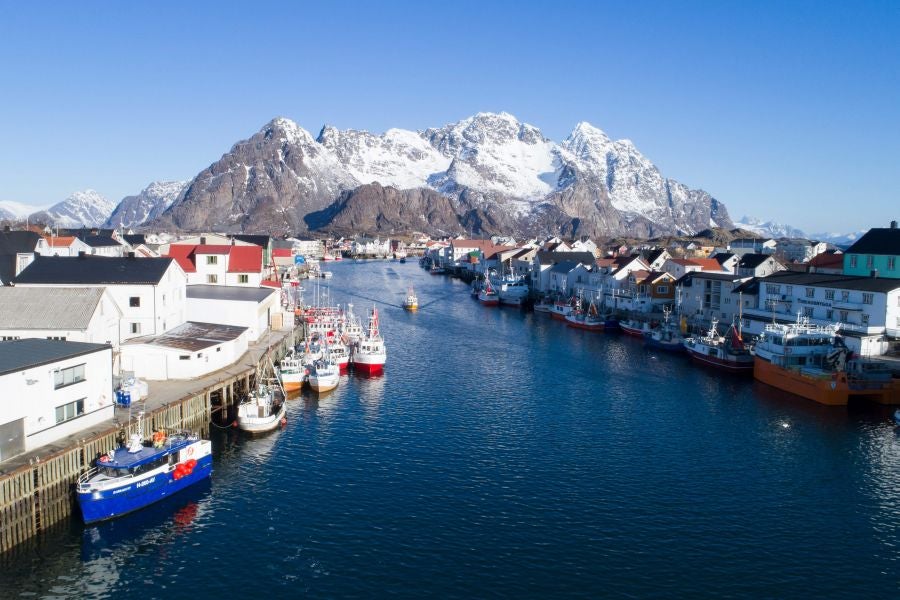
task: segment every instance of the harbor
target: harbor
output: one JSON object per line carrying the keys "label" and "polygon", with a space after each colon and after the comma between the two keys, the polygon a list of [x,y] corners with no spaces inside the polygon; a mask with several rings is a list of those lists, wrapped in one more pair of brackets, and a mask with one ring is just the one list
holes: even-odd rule
{"label": "harbor", "polygon": [[[341,261],[328,285],[333,303],[353,302],[360,314],[377,305],[390,354],[382,376],[343,375],[336,390],[320,395],[307,390],[289,394],[286,427],[265,436],[249,437],[232,428],[210,427],[214,464],[211,484],[120,519],[87,527],[71,519],[3,558],[4,582],[21,594],[87,596],[186,590],[199,599],[230,593],[234,581],[261,581],[272,594],[326,597],[436,594],[453,597],[496,595],[651,595],[667,588],[689,596],[706,594],[810,596],[842,590],[873,597],[891,596],[900,573],[894,544],[900,513],[890,499],[900,487],[900,447],[889,408],[868,403],[835,410],[743,377],[696,367],[687,357],[647,347],[640,338],[579,330],[533,311],[482,306],[459,279],[432,276],[413,263]],[[404,310],[409,287],[416,289],[418,311]],[[232,560],[232,547],[240,547],[242,560]],[[214,566],[228,564],[227,578]]]}

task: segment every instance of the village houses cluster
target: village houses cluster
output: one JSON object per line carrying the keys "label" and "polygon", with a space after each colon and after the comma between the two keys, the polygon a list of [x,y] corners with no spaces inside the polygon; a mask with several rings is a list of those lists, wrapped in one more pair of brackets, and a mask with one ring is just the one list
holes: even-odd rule
{"label": "village houses cluster", "polygon": [[0,462],[113,419],[117,386],[134,378],[153,381],[195,379],[232,364],[269,331],[293,327],[293,314],[287,310],[285,271],[305,260],[340,255],[364,258],[423,256],[438,265],[472,273],[516,277],[527,282],[533,296],[580,296],[608,309],[655,314],[665,308],[678,311],[699,327],[714,318],[726,323],[739,322],[747,334],[759,333],[768,321],[791,322],[800,315],[820,324],[838,322],[850,348],[863,355],[880,355],[893,351],[900,334],[900,231],[893,222],[890,227],[871,230],[843,252],[825,244],[806,240],[736,239],[722,248],[695,242],[599,246],[590,240],[565,241],[555,237],[519,242],[511,238],[434,240],[421,235],[405,241],[364,237],[329,240],[274,239],[264,235],[199,235],[182,238],[93,229],[0,231],[0,389],[8,400],[0,405]]}

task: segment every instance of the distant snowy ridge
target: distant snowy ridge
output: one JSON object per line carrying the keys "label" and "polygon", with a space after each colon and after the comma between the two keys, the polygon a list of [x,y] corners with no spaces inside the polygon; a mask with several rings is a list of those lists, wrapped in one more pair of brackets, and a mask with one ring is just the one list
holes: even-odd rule
{"label": "distant snowy ridge", "polygon": [[38,210],[36,207],[13,201],[0,201],[0,219],[19,220],[26,219],[31,214]]}
{"label": "distant snowy ridge", "polygon": [[185,181],[158,181],[150,184],[143,190],[139,194],[123,198],[104,222],[104,227],[115,228],[123,227],[130,228],[139,226],[158,217],[174,203],[183,194],[189,182]]}
{"label": "distant snowy ridge", "polygon": [[753,217],[745,216],[735,223],[735,227],[751,232],[763,237],[778,238],[807,238],[806,234],[801,230],[789,225],[782,224],[772,221],[766,221]]}
{"label": "distant snowy ridge", "polygon": [[65,227],[94,227],[102,225],[116,207],[116,203],[106,198],[96,191],[91,189],[77,191],[63,201],[56,204],[45,210],[30,215],[30,220],[44,222],[49,225]]}

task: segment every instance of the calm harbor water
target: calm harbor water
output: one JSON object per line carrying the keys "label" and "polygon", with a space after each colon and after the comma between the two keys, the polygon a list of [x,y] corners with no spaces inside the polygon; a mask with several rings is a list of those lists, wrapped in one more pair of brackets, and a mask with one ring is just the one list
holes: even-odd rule
{"label": "calm harbor water", "polygon": [[[897,597],[900,592],[900,441],[889,419],[890,410],[877,407],[827,408],[794,398],[747,379],[723,375],[693,366],[686,358],[645,349],[640,341],[619,335],[575,331],[541,314],[479,306],[459,281],[426,273],[414,263],[344,261],[329,266],[335,277],[322,285],[333,302],[353,301],[359,315],[378,302],[389,354],[383,378],[344,377],[338,390],[320,398],[305,393],[289,402],[288,427],[265,438],[249,439],[232,430],[214,431],[215,469],[212,482],[123,519],[86,528],[76,520],[34,544],[0,558],[0,598],[135,598],[312,597],[704,597]],[[399,307],[411,283],[419,294],[420,312],[407,314]]]}

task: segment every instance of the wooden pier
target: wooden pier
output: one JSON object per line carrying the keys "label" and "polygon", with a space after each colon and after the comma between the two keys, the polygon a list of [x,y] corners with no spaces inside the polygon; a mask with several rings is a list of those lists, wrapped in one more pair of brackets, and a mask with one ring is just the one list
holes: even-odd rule
{"label": "wooden pier", "polygon": [[[0,553],[6,552],[64,522],[76,511],[74,486],[79,476],[90,468],[96,458],[118,445],[135,428],[138,405],[128,408],[117,407],[115,420],[84,431],[31,452],[12,458],[0,465]],[[195,431],[206,436],[210,423],[230,424],[233,420],[238,402],[255,383],[256,374],[270,375],[272,362],[280,358],[302,338],[302,327],[289,330],[268,332],[235,364],[204,377],[185,381],[150,381],[150,396],[141,403],[143,432],[151,432],[158,429]]]}

